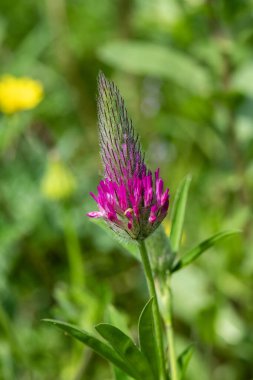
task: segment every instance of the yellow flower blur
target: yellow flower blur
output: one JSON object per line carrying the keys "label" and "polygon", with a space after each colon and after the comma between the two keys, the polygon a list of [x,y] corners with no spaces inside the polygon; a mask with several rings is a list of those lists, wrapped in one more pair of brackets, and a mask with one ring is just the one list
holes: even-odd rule
{"label": "yellow flower blur", "polygon": [[72,195],[76,188],[76,182],[74,177],[65,165],[59,160],[55,159],[51,159],[48,165],[47,170],[42,180],[41,187],[42,192],[45,197],[52,200],[60,200],[68,198]]}
{"label": "yellow flower blur", "polygon": [[170,236],[171,228],[171,221],[167,218],[166,217],[163,224],[165,232],[167,236]]}
{"label": "yellow flower blur", "polygon": [[23,77],[17,78],[13,76],[9,75],[4,75],[0,80],[0,111],[6,114],[11,114],[15,113],[19,111],[31,109],[35,107],[39,104],[43,97],[43,87],[40,82],[27,77]]}

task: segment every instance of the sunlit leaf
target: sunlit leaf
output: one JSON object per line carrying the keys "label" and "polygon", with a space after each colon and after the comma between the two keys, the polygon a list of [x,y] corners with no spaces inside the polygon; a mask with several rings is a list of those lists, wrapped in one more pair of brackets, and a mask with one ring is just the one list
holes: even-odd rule
{"label": "sunlit leaf", "polygon": [[148,380],[154,380],[153,374],[149,364],[146,358],[143,354],[130,338],[120,330],[114,326],[107,324],[103,323],[96,326],[96,329],[99,333],[113,348],[121,357],[124,362],[128,363],[131,367],[135,374],[135,377],[141,380],[145,379]]}
{"label": "sunlit leaf", "polygon": [[76,327],[72,325],[61,321],[49,319],[43,319],[43,321],[51,324],[56,326],[66,332],[73,337],[91,348],[97,353],[134,378],[135,378],[134,373],[129,365],[120,357],[116,351],[115,351],[109,346],[95,337],[83,330]]}
{"label": "sunlit leaf", "polygon": [[108,43],[99,49],[98,54],[103,61],[117,68],[139,75],[148,75],[168,79],[187,90],[198,95],[203,95],[209,93],[210,89],[210,80],[209,75],[205,68],[196,62],[193,58],[178,51],[170,46],[165,46],[146,42],[132,41],[117,41]]}
{"label": "sunlit leaf", "polygon": [[239,67],[239,69],[235,71],[235,72],[232,78],[231,84],[231,88],[236,91],[242,92],[242,93],[252,97],[253,95],[253,85],[252,81],[253,69],[252,59],[250,61],[243,65]]}
{"label": "sunlit leaf", "polygon": [[173,273],[174,272],[188,265],[195,260],[203,253],[207,250],[212,247],[219,242],[226,238],[239,233],[241,232],[238,230],[228,230],[230,231],[226,231],[218,233],[207,239],[202,242],[194,248],[187,252],[181,259],[177,261],[172,269]]}
{"label": "sunlit leaf", "polygon": [[172,213],[172,220],[170,238],[171,245],[174,252],[177,252],[179,248],[181,240],[183,230],[183,226],[185,215],[185,211],[186,207],[189,188],[191,180],[191,176],[187,175],[184,179],[180,185],[177,191],[174,202]]}

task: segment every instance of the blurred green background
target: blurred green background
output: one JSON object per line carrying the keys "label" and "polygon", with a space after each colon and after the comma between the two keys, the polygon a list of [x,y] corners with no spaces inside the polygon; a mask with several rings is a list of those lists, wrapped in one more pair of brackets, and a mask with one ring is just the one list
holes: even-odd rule
{"label": "blurred green background", "polygon": [[[0,114],[0,380],[51,380],[108,380],[113,378],[109,365],[88,349],[56,329],[41,322],[41,318],[52,317],[74,323],[87,330],[100,321],[112,320],[117,324],[128,328],[135,338],[138,316],[148,296],[142,271],[138,262],[107,234],[85,216],[85,212],[97,209],[88,192],[94,191],[102,173],[98,147],[96,104],[96,78],[100,69],[117,84],[126,102],[129,112],[140,135],[149,165],[153,170],[159,167],[171,194],[172,204],[177,186],[187,173],[193,176],[188,203],[182,251],[217,232],[229,228],[240,228],[243,235],[229,239],[208,252],[190,267],[176,274],[173,280],[176,336],[178,353],[185,344],[193,342],[196,349],[187,374],[187,380],[253,380],[253,256],[252,247],[253,129],[253,1],[223,0],[127,0],[109,1],[73,0],[17,1],[1,0],[0,24],[1,74],[38,80],[44,88],[43,100],[30,109]],[[13,102],[17,92],[6,94],[2,88],[4,101]],[[169,216],[164,224],[169,235]]]}

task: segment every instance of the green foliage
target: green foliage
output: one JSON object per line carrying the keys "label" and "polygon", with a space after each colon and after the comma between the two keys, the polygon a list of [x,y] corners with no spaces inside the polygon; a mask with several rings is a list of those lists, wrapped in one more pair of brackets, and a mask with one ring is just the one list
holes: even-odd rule
{"label": "green foliage", "polygon": [[[66,332],[78,340],[92,348],[95,352],[99,354],[120,368],[131,376],[133,375],[131,367],[127,363],[128,356],[125,358],[121,353],[117,355],[117,351],[104,343],[95,337],[80,329],[70,324],[55,320],[45,319],[44,318],[44,322],[52,323]],[[99,328],[96,329],[99,330]],[[107,340],[110,341],[110,339]]]}
{"label": "green foliage", "polygon": [[153,299],[151,298],[147,303],[141,313],[139,320],[138,328],[139,332],[139,338],[140,348],[143,353],[146,357],[150,364],[155,378],[159,378],[158,364],[156,359],[157,357],[156,348],[155,350],[156,345],[154,331],[154,326],[153,322],[152,309]]}
{"label": "green foliage", "polygon": [[152,298],[145,306],[139,318],[139,335],[140,349],[135,345],[129,336],[122,332],[119,328],[107,323],[102,323],[96,326],[96,329],[101,336],[109,343],[109,346],[87,332],[67,323],[51,319],[44,319],[43,321],[54,325],[66,332],[73,337],[91,348],[96,352],[118,368],[114,371],[116,379],[127,379],[126,374],[134,378],[140,380],[144,377],[147,379],[153,380],[159,377],[158,366],[156,360],[156,356],[154,331],[152,311]]}
{"label": "green foliage", "polygon": [[125,363],[128,363],[130,367],[134,372],[134,378],[141,380],[144,377],[149,380],[155,380],[151,370],[149,363],[143,354],[128,336],[115,326],[108,324],[102,324],[102,323],[98,325],[97,324],[96,329],[99,333],[114,349],[121,357]]}
{"label": "green foliage", "polygon": [[[75,379],[88,380],[113,379],[108,365],[78,342],[67,338],[39,320],[49,317],[62,320],[89,329],[101,321],[107,321],[106,307],[110,302],[124,315],[129,315],[128,327],[136,337],[139,308],[147,299],[142,271],[139,266],[136,246],[127,245],[124,249],[109,235],[104,233],[85,217],[85,213],[94,209],[95,204],[89,195],[90,190],[94,192],[102,173],[98,150],[96,104],[96,80],[99,69],[116,82],[122,93],[134,124],[140,135],[149,165],[153,170],[158,167],[171,195],[171,210],[162,227],[146,240],[157,279],[162,272],[161,268],[177,265],[169,245],[170,221],[174,227],[174,245],[182,235],[176,260],[183,260],[190,251],[195,255],[207,247],[206,243],[192,251],[191,247],[220,231],[242,230],[241,234],[215,243],[209,253],[173,275],[172,284],[174,297],[176,336],[179,353],[194,337],[195,350],[185,376],[185,380],[249,380],[252,376],[253,338],[253,284],[252,227],[253,162],[252,1],[212,1],[201,0],[121,1],[27,1],[13,2],[1,0],[0,27],[1,75],[27,76],[41,81],[44,87],[44,98],[36,108],[11,115],[0,114],[0,368],[0,378],[6,380],[21,379],[28,380]],[[76,190],[68,200],[47,200],[40,189],[48,163],[56,155],[72,173],[77,183]],[[170,218],[180,180],[188,173],[193,175],[184,220],[179,230]],[[108,320],[125,332],[122,321]],[[154,246],[161,252],[158,258]],[[133,255],[123,254],[130,249]]]}

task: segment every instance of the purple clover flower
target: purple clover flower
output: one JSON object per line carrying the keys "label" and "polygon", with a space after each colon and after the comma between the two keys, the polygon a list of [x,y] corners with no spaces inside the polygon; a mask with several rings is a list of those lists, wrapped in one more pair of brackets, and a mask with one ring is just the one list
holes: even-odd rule
{"label": "purple clover flower", "polygon": [[141,149],[138,135],[134,131],[131,119],[128,116],[124,101],[114,83],[106,79],[104,75],[100,73],[98,79],[98,105],[99,135],[102,161],[104,166],[104,178],[97,187],[98,195],[91,194],[98,206],[99,211],[89,212],[87,215],[92,218],[103,218],[113,230],[122,236],[137,240],[143,240],[149,236],[160,224],[166,216],[169,205],[169,189],[163,190],[164,185],[159,173],[159,168],[154,174],[146,167]]}

